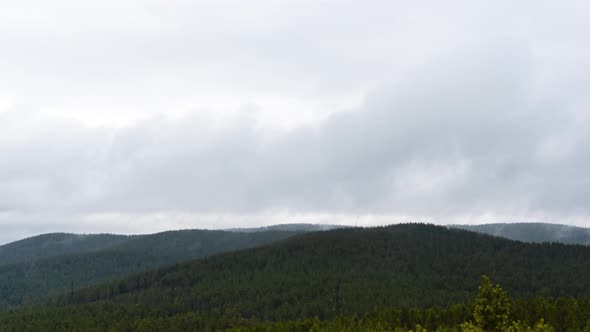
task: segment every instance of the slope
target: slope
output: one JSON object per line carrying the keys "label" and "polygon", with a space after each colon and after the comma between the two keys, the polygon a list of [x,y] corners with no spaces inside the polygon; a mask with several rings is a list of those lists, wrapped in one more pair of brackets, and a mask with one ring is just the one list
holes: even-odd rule
{"label": "slope", "polygon": [[185,260],[202,257],[217,253],[252,247],[278,240],[298,233],[292,232],[271,232],[247,233],[201,230],[183,230],[159,233],[151,235],[138,236],[130,240],[103,250],[88,253],[57,256],[9,265],[0,266],[0,308],[16,306],[35,298],[57,294],[94,283],[111,279],[155,267],[172,264]]}
{"label": "slope", "polygon": [[493,224],[473,225],[452,225],[452,227],[503,237],[514,240],[526,242],[556,242],[568,244],[573,244],[590,245],[590,229],[566,225],[543,223],[497,223]]}
{"label": "slope", "polygon": [[103,249],[123,243],[133,238],[132,236],[105,234],[81,234],[59,233],[48,233],[13,242],[0,246],[0,265],[5,265],[19,262],[30,261],[48,257],[69,254],[83,253],[95,251]]}

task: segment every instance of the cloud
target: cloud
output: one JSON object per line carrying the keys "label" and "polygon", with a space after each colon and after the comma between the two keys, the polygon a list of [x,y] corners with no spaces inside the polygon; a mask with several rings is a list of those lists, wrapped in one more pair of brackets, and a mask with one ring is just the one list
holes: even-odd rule
{"label": "cloud", "polygon": [[564,218],[589,215],[587,202],[590,174],[587,169],[590,139],[582,124],[587,123],[588,115],[560,99],[548,100],[532,88],[535,75],[534,62],[526,49],[499,48],[472,51],[436,62],[370,95],[359,109],[334,114],[318,125],[301,127],[286,132],[257,127],[255,119],[247,115],[220,121],[202,114],[174,118],[156,117],[133,126],[116,129],[81,127],[76,123],[47,118],[42,113],[17,111],[1,113],[3,125],[18,129],[20,136],[9,134],[0,146],[4,161],[0,167],[2,210],[10,212],[60,215],[189,213],[246,215],[274,211],[352,215],[375,214],[449,219],[492,212],[497,215]]}
{"label": "cloud", "polygon": [[[290,110],[288,116],[275,108],[292,100],[303,101],[317,112],[328,113],[332,111],[322,100],[342,100],[352,96],[363,96],[393,78],[406,74],[439,57],[476,44],[491,45],[503,39],[530,47],[537,57],[545,57],[549,67],[560,67],[551,61],[565,61],[566,65],[588,58],[587,33],[590,25],[582,14],[588,9],[585,1],[570,1],[566,4],[498,1],[489,4],[452,1],[408,4],[381,0],[365,1],[257,1],[250,3],[235,1],[215,1],[155,0],[139,2],[107,0],[92,4],[65,0],[51,1],[27,0],[4,5],[0,18],[0,41],[3,51],[0,55],[0,98],[5,97],[17,104],[26,104],[61,115],[66,114],[88,122],[127,124],[164,112],[177,112],[198,109],[237,108],[243,104],[258,104],[266,113],[266,117],[297,119],[298,110]],[[350,107],[338,101],[338,107]]]}
{"label": "cloud", "polygon": [[447,1],[416,5],[381,1],[258,1],[246,4],[238,1],[103,1],[90,5],[68,0],[48,2],[29,0],[4,6],[0,16],[0,72],[0,229],[20,234],[57,230],[146,232],[170,227],[233,226],[276,218],[285,221],[334,219],[346,224],[364,218],[364,223],[425,218],[431,221],[503,221],[528,219],[588,224],[589,152],[588,77],[589,60],[587,2],[572,0],[569,4]]}

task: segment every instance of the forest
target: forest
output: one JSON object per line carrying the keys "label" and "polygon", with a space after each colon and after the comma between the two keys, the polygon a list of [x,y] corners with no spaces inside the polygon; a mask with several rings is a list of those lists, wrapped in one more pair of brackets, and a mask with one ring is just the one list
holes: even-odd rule
{"label": "forest", "polygon": [[[493,294],[491,302],[501,301],[500,308],[510,308],[504,315],[506,319],[500,330],[581,331],[586,328],[590,317],[590,247],[549,243],[524,243],[468,231],[424,224],[404,224],[392,226],[369,228],[350,228],[301,234],[255,248],[229,252],[140,273],[40,300],[0,314],[0,331],[156,331],[160,330],[195,331],[219,330],[238,331],[423,331],[477,331],[476,314],[483,287]],[[493,287],[485,275],[505,289],[510,298],[497,285]]]}
{"label": "forest", "polygon": [[179,230],[146,235],[120,236],[107,234],[87,235],[65,234],[61,233],[44,235],[5,245],[0,247],[0,309],[14,307],[41,298],[59,294],[101,282],[111,280],[131,274],[192,259],[204,257],[217,253],[253,247],[279,240],[298,234],[298,231],[272,231],[248,233],[240,232],[200,230]]}

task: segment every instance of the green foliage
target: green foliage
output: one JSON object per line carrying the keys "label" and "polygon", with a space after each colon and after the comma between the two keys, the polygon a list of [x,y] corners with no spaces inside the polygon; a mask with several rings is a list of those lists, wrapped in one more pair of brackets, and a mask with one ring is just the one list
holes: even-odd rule
{"label": "green foliage", "polygon": [[461,331],[464,332],[484,332],[484,330],[480,327],[476,325],[471,322],[465,322],[461,324]]}
{"label": "green foliage", "polygon": [[497,285],[494,287],[487,276],[482,276],[482,283],[478,289],[478,294],[475,300],[474,318],[476,325],[484,331],[491,332],[500,332],[506,330],[508,323],[511,303],[503,290]]}
{"label": "green foliage", "polygon": [[555,330],[553,327],[545,323],[543,319],[540,320],[540,321],[535,324],[531,327],[525,322],[520,321],[518,322],[513,322],[513,323],[507,330],[507,332],[554,332]]}
{"label": "green foliage", "polygon": [[554,328],[544,322],[543,318],[531,327],[527,322],[521,321],[515,321],[509,327],[509,322],[511,303],[506,294],[498,285],[494,286],[485,274],[482,278],[482,283],[478,288],[478,294],[475,301],[474,312],[475,324],[468,322],[461,323],[461,330],[464,332],[554,332]]}
{"label": "green foliage", "polygon": [[[136,305],[125,305],[105,302],[88,305],[73,305],[61,307],[40,307],[20,310],[0,317],[0,331],[163,331],[273,331],[345,331],[381,331],[394,332],[423,331],[456,332],[462,331],[479,332],[484,330],[470,323],[459,324],[470,318],[475,305],[455,305],[445,308],[429,308],[425,309],[405,308],[391,308],[361,316],[341,316],[327,320],[316,318],[275,321],[241,317],[230,310],[226,312],[214,311],[208,314],[200,314],[192,311],[174,313],[164,307]],[[560,301],[535,299],[530,301],[515,303],[515,307],[522,316],[510,316],[514,322],[504,332],[529,332],[582,331],[585,324],[579,326],[570,324],[580,318],[574,313],[559,307]],[[585,309],[579,313],[580,317],[587,317],[590,313],[590,299],[576,302]],[[527,317],[532,317],[544,313],[554,321],[551,325],[541,320],[530,322]],[[545,303],[547,308],[554,308],[548,311],[538,309],[537,305],[539,301]]]}

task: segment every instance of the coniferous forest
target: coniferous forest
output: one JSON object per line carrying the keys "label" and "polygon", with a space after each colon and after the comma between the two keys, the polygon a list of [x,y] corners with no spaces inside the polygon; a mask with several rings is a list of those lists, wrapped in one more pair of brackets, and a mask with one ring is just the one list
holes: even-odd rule
{"label": "coniferous forest", "polygon": [[276,231],[245,233],[239,232],[201,230],[180,230],[147,235],[129,236],[118,236],[106,234],[90,235],[60,234],[49,234],[20,241],[0,247],[0,309],[14,307],[41,297],[45,297],[71,291],[97,282],[110,280],[153,268],[227,251],[258,246],[295,235],[299,231]]}
{"label": "coniferous forest", "polygon": [[75,290],[63,291],[61,295],[39,298],[0,314],[0,330],[9,331],[415,331],[590,331],[590,247],[552,243],[525,243],[463,230],[423,224],[404,224],[392,226],[369,228],[349,228],[299,234],[255,248],[227,252],[204,258],[170,265]]}

